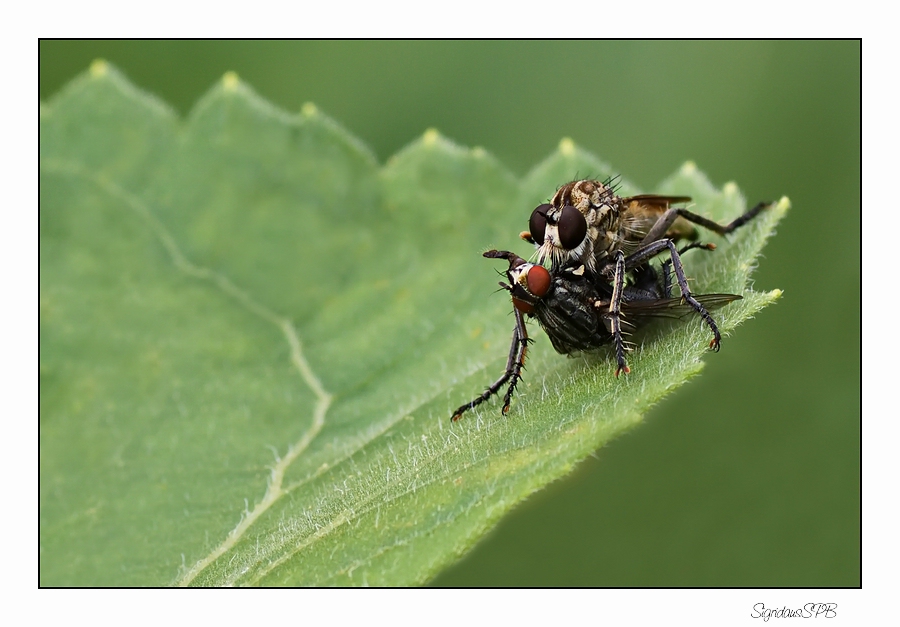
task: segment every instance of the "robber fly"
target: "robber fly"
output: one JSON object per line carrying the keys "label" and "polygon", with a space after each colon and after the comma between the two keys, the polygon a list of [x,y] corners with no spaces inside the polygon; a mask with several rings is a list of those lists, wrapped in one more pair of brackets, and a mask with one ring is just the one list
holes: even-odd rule
{"label": "robber fly", "polygon": [[624,288],[628,281],[640,282],[638,276],[649,272],[649,260],[668,251],[670,264],[681,291],[681,299],[703,319],[713,332],[710,348],[718,352],[721,338],[717,325],[704,306],[690,291],[675,242],[683,239],[698,240],[696,224],[724,236],[750,221],[771,203],[760,203],[725,226],[671,204],[690,202],[687,196],[640,195],[622,198],[616,194],[612,178],[604,182],[593,180],[576,180],[561,186],[549,203],[540,205],[533,211],[529,221],[530,231],[521,233],[521,237],[536,245],[539,264],[550,259],[552,271],[570,264],[583,264],[587,274],[598,288],[608,283],[613,289],[608,315],[617,355],[616,376],[629,370],[624,359],[624,342],[621,331],[622,319],[621,307],[627,298]]}
{"label": "robber fly", "polygon": [[618,250],[628,255],[663,239],[678,241],[682,239],[696,240],[699,234],[693,225],[698,225],[724,236],[750,221],[770,203],[761,203],[725,226],[681,208],[671,205],[689,202],[692,198],[685,196],[640,195],[628,197],[616,196],[612,178],[604,182],[593,180],[572,181],[560,187],[549,203],[541,204],[533,211],[529,221],[529,231],[523,232],[520,237],[538,246],[538,263],[548,260],[555,266],[564,263],[577,261],[584,264],[588,272],[595,273],[611,263],[612,257]]}
{"label": "robber fly", "polygon": [[[763,202],[725,226],[672,205],[690,201],[690,197],[642,195],[622,198],[616,195],[611,181],[579,180],[562,186],[549,203],[537,206],[529,221],[530,231],[521,233],[522,238],[536,245],[538,264],[530,263],[508,251],[487,251],[484,257],[508,259],[507,283],[499,284],[512,295],[516,321],[505,373],[479,396],[456,409],[452,421],[497,393],[504,385],[508,385],[502,412],[506,414],[521,374],[529,341],[523,316],[536,317],[557,351],[563,354],[596,349],[611,342],[615,347],[617,366],[615,373],[627,372],[625,332],[652,317],[681,317],[692,312],[700,316],[714,334],[709,348],[718,351],[722,337],[709,311],[742,297],[729,294],[693,295],[679,256],[691,248],[714,250],[714,245],[694,242],[679,250],[674,243],[681,239],[697,240],[696,224],[724,235],[749,222],[769,204]],[[666,251],[670,254],[659,272],[649,262]],[[679,298],[672,298],[671,276],[673,271],[681,294]],[[540,264],[549,259],[550,270]]]}
{"label": "robber fly", "polygon": [[[548,271],[544,266],[528,262],[512,252],[492,250],[484,253],[484,257],[506,259],[510,265],[506,273],[509,283],[500,283],[501,287],[510,292],[514,308],[515,325],[506,368],[503,375],[476,398],[458,408],[451,418],[458,421],[464,412],[487,400],[507,384],[502,413],[507,414],[524,365],[529,338],[525,324],[525,317],[536,318],[558,353],[568,355],[579,352],[594,350],[611,343],[615,344],[618,369],[626,371],[624,334],[654,318],[665,317],[680,318],[695,312],[695,308],[680,297],[672,297],[670,259],[663,263],[660,271],[647,263],[632,274],[628,284],[607,284],[592,277],[581,264],[567,264]],[[692,297],[704,310],[715,309],[743,297],[731,294],[705,294]],[[714,245],[693,243],[678,251],[682,253],[692,248],[714,250]],[[717,336],[718,330],[711,316],[708,320]],[[617,301],[618,309],[612,310]]]}

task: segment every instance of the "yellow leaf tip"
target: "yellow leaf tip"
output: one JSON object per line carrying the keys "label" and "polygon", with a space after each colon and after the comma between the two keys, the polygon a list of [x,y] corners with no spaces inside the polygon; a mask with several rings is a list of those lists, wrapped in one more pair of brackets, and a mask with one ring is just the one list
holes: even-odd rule
{"label": "yellow leaf tip", "polygon": [[435,128],[430,128],[425,131],[422,137],[422,141],[424,145],[429,146],[433,146],[437,144],[440,139],[440,135],[439,131]]}
{"label": "yellow leaf tip", "polygon": [[697,171],[697,166],[695,162],[689,160],[684,163],[681,168],[681,173],[685,175],[694,175]]}
{"label": "yellow leaf tip", "polygon": [[318,113],[318,109],[314,103],[310,102],[307,102],[302,105],[301,110],[302,115],[308,118],[314,116]]}
{"label": "yellow leaf tip", "polygon": [[565,137],[560,140],[559,144],[558,149],[561,154],[565,156],[570,156],[574,155],[576,148],[574,141],[571,138]]}
{"label": "yellow leaf tip", "polygon": [[723,193],[727,196],[736,196],[739,192],[737,184],[732,181],[728,181],[723,187]]}
{"label": "yellow leaf tip", "polygon": [[776,208],[782,211],[786,211],[791,208],[791,202],[788,196],[782,196],[777,203]]}
{"label": "yellow leaf tip", "polygon": [[91,77],[95,78],[99,78],[103,77],[107,75],[109,69],[109,65],[107,61],[103,59],[95,59],[90,65],[89,70]]}
{"label": "yellow leaf tip", "polygon": [[235,91],[239,85],[240,81],[239,77],[237,73],[233,71],[228,71],[223,75],[222,80],[222,84],[225,90],[230,91]]}

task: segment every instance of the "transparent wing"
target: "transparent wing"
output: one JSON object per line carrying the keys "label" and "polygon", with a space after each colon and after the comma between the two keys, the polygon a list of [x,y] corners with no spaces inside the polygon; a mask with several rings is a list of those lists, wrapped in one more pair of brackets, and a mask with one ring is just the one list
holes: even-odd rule
{"label": "transparent wing", "polygon": [[[622,313],[627,318],[672,318],[679,319],[697,313],[694,308],[680,298],[673,298],[650,300],[635,300],[622,302]],[[698,295],[694,294],[693,297],[708,310],[718,309],[733,301],[741,299],[741,295],[727,294],[712,294]]]}

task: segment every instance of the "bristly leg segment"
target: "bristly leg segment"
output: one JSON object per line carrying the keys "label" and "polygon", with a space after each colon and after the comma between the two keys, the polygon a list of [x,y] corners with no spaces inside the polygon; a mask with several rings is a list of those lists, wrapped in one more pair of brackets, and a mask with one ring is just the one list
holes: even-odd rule
{"label": "bristly leg segment", "polygon": [[459,407],[454,413],[451,420],[455,422],[461,418],[464,412],[479,405],[498,392],[501,387],[509,381],[509,385],[505,395],[502,412],[503,416],[508,413],[513,393],[517,384],[521,378],[521,372],[524,367],[528,342],[532,341],[527,335],[527,331],[521,313],[518,309],[514,309],[516,324],[513,330],[513,336],[505,371],[503,375],[491,385],[480,395],[471,401]]}
{"label": "bristly leg segment", "polygon": [[616,378],[623,370],[627,375],[630,371],[625,359],[625,347],[621,324],[621,312],[626,268],[625,257],[623,251],[617,251],[613,281],[613,290],[608,313],[608,317],[615,347],[617,366],[615,373]]}

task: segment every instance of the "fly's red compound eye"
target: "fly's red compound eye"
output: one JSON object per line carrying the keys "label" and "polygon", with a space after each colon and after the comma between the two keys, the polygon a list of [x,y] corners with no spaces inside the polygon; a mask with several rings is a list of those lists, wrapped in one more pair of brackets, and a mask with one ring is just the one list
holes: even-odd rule
{"label": "fly's red compound eye", "polygon": [[535,243],[539,245],[544,244],[545,230],[547,222],[546,216],[548,211],[552,208],[550,204],[541,204],[533,211],[529,221],[529,228],[531,236]]}
{"label": "fly's red compound eye", "polygon": [[566,205],[562,209],[558,225],[558,229],[560,244],[567,250],[572,250],[578,247],[582,242],[587,232],[587,224],[585,218],[578,209],[570,205]]}
{"label": "fly's red compound eye", "polygon": [[533,265],[528,271],[526,278],[528,291],[540,298],[544,297],[549,291],[551,283],[551,278],[547,269],[539,265]]}

